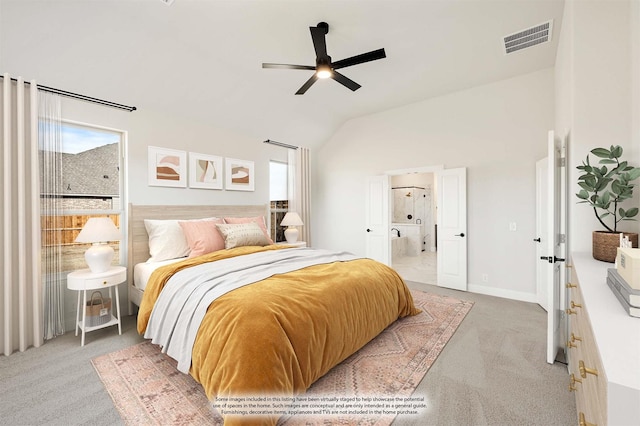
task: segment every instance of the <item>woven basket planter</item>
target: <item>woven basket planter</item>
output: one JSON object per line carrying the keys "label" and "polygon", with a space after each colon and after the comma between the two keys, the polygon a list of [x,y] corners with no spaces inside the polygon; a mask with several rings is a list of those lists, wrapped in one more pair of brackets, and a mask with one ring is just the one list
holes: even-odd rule
{"label": "woven basket planter", "polygon": [[[620,245],[620,233],[615,233],[603,231],[593,231],[592,242],[592,254],[595,259],[611,263],[614,263],[617,253],[617,249]],[[628,237],[632,243],[632,247],[637,248],[638,246],[638,233],[625,233],[622,234]]]}

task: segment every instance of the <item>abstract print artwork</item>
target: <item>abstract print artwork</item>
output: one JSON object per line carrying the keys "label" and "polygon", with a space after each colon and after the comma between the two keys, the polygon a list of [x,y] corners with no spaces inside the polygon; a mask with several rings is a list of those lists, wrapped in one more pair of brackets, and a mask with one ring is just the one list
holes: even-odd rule
{"label": "abstract print artwork", "polygon": [[254,165],[254,161],[241,160],[230,158],[225,158],[226,173],[225,174],[225,189],[229,190],[254,191],[255,182]]}
{"label": "abstract print artwork", "polygon": [[217,189],[223,189],[223,158],[221,157],[189,152],[189,186],[192,188]]}
{"label": "abstract print artwork", "polygon": [[186,187],[186,152],[164,148],[148,146],[148,185],[153,186]]}

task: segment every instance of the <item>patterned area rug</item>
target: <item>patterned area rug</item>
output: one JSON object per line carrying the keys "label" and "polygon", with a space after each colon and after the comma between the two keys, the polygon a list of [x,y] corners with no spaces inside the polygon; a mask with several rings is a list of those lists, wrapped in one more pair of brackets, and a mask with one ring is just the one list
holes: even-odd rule
{"label": "patterned area rug", "polygon": [[[362,403],[359,413],[366,411],[366,415],[340,415],[337,410],[329,417],[317,415],[282,416],[280,425],[313,424],[346,424],[389,425],[397,415],[415,414],[410,404],[402,404],[403,398],[410,397],[419,405],[420,395],[412,395],[415,389],[473,305],[472,302],[412,290],[415,303],[422,311],[419,315],[398,320],[360,350],[337,366],[314,384],[303,397],[354,397]],[[92,362],[125,423],[129,425],[201,425],[222,425],[222,419],[207,399],[201,386],[190,376],[176,371],[176,361],[161,353],[159,348],[148,341],[95,358]],[[397,403],[387,403],[387,408],[383,409],[386,400],[397,399]]]}

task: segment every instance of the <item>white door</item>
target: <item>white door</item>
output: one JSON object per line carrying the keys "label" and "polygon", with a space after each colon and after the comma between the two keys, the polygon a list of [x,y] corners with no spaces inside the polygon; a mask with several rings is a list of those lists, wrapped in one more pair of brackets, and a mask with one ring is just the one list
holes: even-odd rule
{"label": "white door", "polygon": [[560,231],[560,167],[560,160],[561,148],[560,141],[555,139],[554,131],[549,131],[548,137],[547,178],[547,209],[546,213],[547,229],[546,236],[541,236],[544,240],[542,245],[546,253],[537,260],[545,266],[546,281],[548,286],[547,297],[547,362],[553,364],[559,350],[564,349],[561,340],[561,331],[560,327],[562,315],[561,300],[561,290],[560,261],[563,261],[562,256],[559,237]]}
{"label": "white door", "polygon": [[391,266],[389,224],[390,211],[389,198],[389,175],[383,175],[381,176],[372,176],[367,179],[366,202],[366,253],[367,257]]}
{"label": "white door", "polygon": [[547,228],[548,196],[548,157],[547,157],[536,162],[536,235],[533,241],[535,242],[536,266],[536,299],[538,304],[546,311],[548,311],[548,302],[547,297],[549,284],[547,280],[547,264],[539,260],[542,256],[546,256],[547,250]]}
{"label": "white door", "polygon": [[466,291],[467,287],[467,222],[466,199],[466,168],[458,168],[456,169],[447,169],[437,172],[437,192],[438,200],[437,221],[438,225],[437,238],[437,281],[439,286]]}

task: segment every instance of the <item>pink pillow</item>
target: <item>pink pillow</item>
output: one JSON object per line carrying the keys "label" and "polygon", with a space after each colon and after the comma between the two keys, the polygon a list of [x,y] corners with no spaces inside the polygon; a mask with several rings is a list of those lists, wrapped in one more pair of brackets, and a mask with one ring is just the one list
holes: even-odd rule
{"label": "pink pillow", "polygon": [[273,244],[273,240],[270,237],[268,232],[266,228],[265,220],[263,216],[256,217],[224,217],[224,223],[229,224],[240,224],[254,222],[258,224],[264,233],[270,244]]}
{"label": "pink pillow", "polygon": [[194,257],[202,255],[225,248],[225,242],[223,237],[215,225],[216,223],[220,224],[224,223],[222,219],[218,218],[206,218],[208,219],[183,221],[178,222],[182,229],[191,251],[188,257]]}

